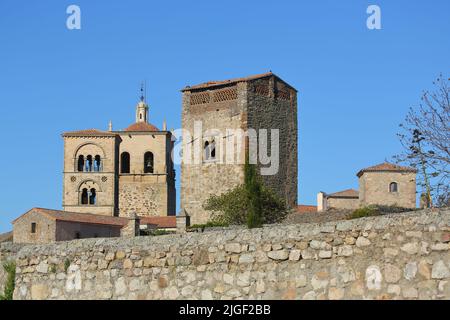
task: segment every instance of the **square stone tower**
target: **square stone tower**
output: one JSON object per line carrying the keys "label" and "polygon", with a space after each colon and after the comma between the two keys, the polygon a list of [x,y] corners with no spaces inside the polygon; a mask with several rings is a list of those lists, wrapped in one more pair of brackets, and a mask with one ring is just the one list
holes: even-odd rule
{"label": "square stone tower", "polygon": [[[264,183],[281,197],[289,207],[296,207],[297,201],[297,90],[274,74],[270,72],[265,74],[230,80],[209,82],[184,88],[182,100],[183,154],[184,159],[181,168],[181,206],[189,216],[193,224],[204,223],[209,220],[211,214],[202,208],[205,201],[213,194],[219,195],[244,182],[244,161],[246,144],[239,144],[237,134],[228,130],[241,130],[244,134],[254,130],[258,135],[258,143],[261,144],[261,129],[267,129],[267,143],[263,143],[267,149],[266,154],[271,156],[272,144],[271,139],[275,137],[271,130],[278,130],[279,138],[279,148],[278,167],[275,174],[262,175]],[[260,169],[268,166],[267,162],[262,161],[258,157],[258,165]],[[184,162],[186,158],[193,159],[188,163]],[[230,146],[230,139],[234,140]]]}
{"label": "square stone tower", "polygon": [[135,214],[142,216],[160,216],[175,215],[176,207],[175,172],[171,155],[174,143],[172,133],[166,130],[165,123],[162,131],[148,122],[148,106],[142,97],[136,108],[136,121],[123,131],[113,131],[111,123],[108,131],[92,129],[64,133],[64,160],[63,209],[67,211],[126,217]]}

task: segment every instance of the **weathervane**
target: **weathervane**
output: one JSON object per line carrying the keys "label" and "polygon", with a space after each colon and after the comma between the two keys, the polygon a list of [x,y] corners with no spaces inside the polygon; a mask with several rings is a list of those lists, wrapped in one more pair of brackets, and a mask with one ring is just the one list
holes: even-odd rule
{"label": "weathervane", "polygon": [[141,90],[140,88],[141,96],[140,98],[142,102],[145,102],[145,82],[142,82],[141,85]]}

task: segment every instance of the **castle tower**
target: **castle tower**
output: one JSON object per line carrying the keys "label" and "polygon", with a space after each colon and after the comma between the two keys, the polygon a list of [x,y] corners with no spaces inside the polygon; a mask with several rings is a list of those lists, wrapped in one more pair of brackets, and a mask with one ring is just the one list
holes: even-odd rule
{"label": "castle tower", "polygon": [[[219,195],[244,182],[244,166],[242,162],[245,152],[243,144],[238,144],[234,133],[227,133],[227,129],[249,132],[253,129],[261,133],[260,129],[267,129],[268,141],[266,145],[270,155],[271,147],[271,129],[277,129],[279,133],[279,165],[275,174],[262,176],[265,184],[285,200],[288,207],[295,207],[297,202],[297,90],[270,72],[265,74],[236,79],[209,82],[198,85],[187,87],[182,90],[183,95],[182,126],[185,131],[190,132],[190,137],[183,136],[183,156],[192,159],[191,163],[183,162],[181,168],[181,207],[191,218],[192,224],[205,223],[210,219],[210,212],[205,211],[202,207],[206,200],[213,194]],[[201,122],[201,140],[195,135],[196,127]],[[266,163],[258,162],[259,169],[266,167]],[[233,161],[229,161],[230,154]]]}

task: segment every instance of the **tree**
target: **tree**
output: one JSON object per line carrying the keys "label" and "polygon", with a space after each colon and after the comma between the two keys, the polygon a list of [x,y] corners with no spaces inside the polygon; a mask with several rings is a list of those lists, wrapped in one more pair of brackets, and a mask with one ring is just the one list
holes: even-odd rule
{"label": "tree", "polygon": [[431,207],[433,202],[438,206],[450,206],[450,190],[449,181],[450,173],[449,169],[450,161],[450,90],[449,81],[441,75],[432,83],[436,88],[432,91],[425,91],[422,96],[420,105],[416,108],[411,108],[407,114],[403,124],[400,124],[401,130],[398,136],[404,150],[401,154],[394,156],[394,159],[399,163],[405,163],[418,169],[418,184],[421,189],[422,196],[428,206]]}

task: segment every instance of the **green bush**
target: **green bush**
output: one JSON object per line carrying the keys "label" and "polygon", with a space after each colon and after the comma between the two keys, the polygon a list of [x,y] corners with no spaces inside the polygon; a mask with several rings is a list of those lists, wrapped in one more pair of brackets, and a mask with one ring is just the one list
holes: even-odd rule
{"label": "green bush", "polygon": [[354,210],[349,217],[349,219],[355,219],[364,217],[375,216],[380,215],[381,213],[376,207],[370,206],[366,206],[368,207],[364,207]]}
{"label": "green bush", "polygon": [[7,262],[3,264],[3,267],[6,273],[7,273],[7,277],[5,285],[4,292],[1,296],[0,294],[0,300],[13,300],[13,295],[15,287],[16,266],[14,262]]}
{"label": "green bush", "polygon": [[246,165],[245,172],[245,184],[237,186],[224,194],[218,195],[213,195],[202,205],[205,210],[211,211],[212,215],[211,223],[230,225],[246,225],[250,228],[259,227],[263,224],[267,224],[280,222],[285,218],[288,213],[284,201],[277,196],[274,192],[263,184],[260,178],[256,173],[256,166],[252,165]]}
{"label": "green bush", "polygon": [[209,221],[205,224],[196,224],[188,227],[188,229],[200,229],[204,230],[205,228],[224,227],[228,227],[229,225],[228,223],[219,221]]}

